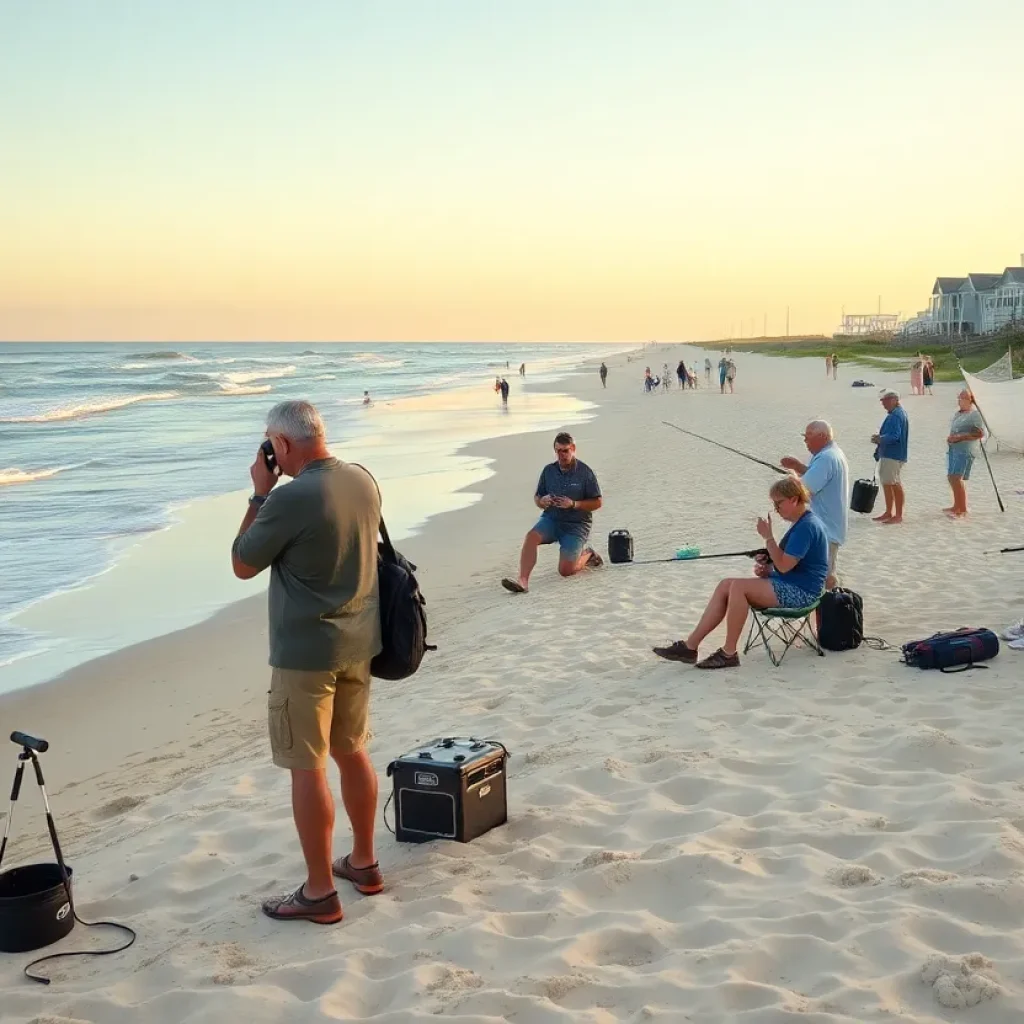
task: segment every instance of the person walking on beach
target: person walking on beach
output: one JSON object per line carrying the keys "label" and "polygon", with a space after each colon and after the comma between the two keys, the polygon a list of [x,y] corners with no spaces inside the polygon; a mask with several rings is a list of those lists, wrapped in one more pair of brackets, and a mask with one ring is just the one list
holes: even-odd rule
{"label": "person walking on beach", "polygon": [[503,405],[507,405],[510,388],[510,386],[505,378],[502,378],[500,382],[500,391]]}
{"label": "person walking on beach", "polygon": [[846,541],[850,495],[848,463],[844,453],[835,442],[832,427],[826,420],[816,420],[807,424],[804,433],[804,442],[812,457],[806,465],[793,457],[783,457],[779,464],[799,476],[811,494],[813,510],[823,526],[828,542],[828,576],[825,587],[832,590],[837,584],[837,561],[839,549]]}
{"label": "person walking on beach", "polygon": [[834,380],[838,380],[838,369],[839,361],[837,353],[833,353],[831,357],[832,371],[832,375]]}
{"label": "person walking on beach", "polygon": [[526,370],[525,363],[522,363],[519,369],[519,373],[521,377],[526,377]]}
{"label": "person walking on beach", "polygon": [[876,445],[875,458],[878,462],[878,473],[885,499],[885,511],[881,516],[874,517],[874,521],[884,524],[902,524],[905,496],[900,474],[908,458],[909,434],[909,422],[905,411],[901,405],[899,393],[893,390],[887,390],[882,393],[880,400],[887,414],[878,434],[872,435],[872,442]]}
{"label": "person walking on beach", "polygon": [[975,406],[972,393],[965,388],[958,394],[958,410],[952,419],[947,440],[947,478],[953,494],[953,505],[943,510],[952,518],[962,518],[968,515],[966,484],[970,477],[972,466],[977,455],[984,432],[983,420]]}
{"label": "person walking on beach", "polygon": [[932,387],[934,382],[934,364],[930,356],[925,356],[923,361],[922,370],[922,385],[923,389],[922,393],[926,393],[929,395],[933,395]]}
{"label": "person walking on beach", "polygon": [[710,357],[706,356],[704,363],[706,381],[710,386],[711,380],[712,364]]}
{"label": "person walking on beach", "polygon": [[606,382],[608,374],[608,369],[605,363],[602,362],[599,369],[599,373],[603,389],[607,387]]}
{"label": "person walking on beach", "polygon": [[728,368],[728,359],[723,355],[719,361],[718,365],[720,385],[720,390],[723,395],[726,391],[726,380]]}
{"label": "person walking on beach", "polygon": [[830,377],[832,373],[832,359],[830,355],[826,354],[825,358],[826,370],[826,378]]}
{"label": "person walking on beach", "polygon": [[924,395],[923,377],[924,365],[924,359],[921,353],[918,353],[911,366],[911,390],[913,395]]}
{"label": "person walking on beach", "polygon": [[587,544],[592,524],[592,513],[602,507],[602,495],[596,476],[591,468],[576,458],[576,444],[569,433],[561,432],[554,438],[555,461],[545,466],[540,475],[534,498],[535,505],[542,510],[541,517],[527,534],[522,547],[518,578],[502,578],[501,585],[511,593],[522,594],[528,591],[529,577],[536,563],[539,546],[559,543],[558,573],[565,578],[588,568],[599,568],[604,560]]}
{"label": "person walking on beach", "polygon": [[[365,470],[332,457],[326,445],[324,422],[315,407],[306,401],[285,401],[271,408],[265,429],[282,472],[293,479],[282,487],[259,451],[249,472],[255,489],[231,551],[235,576],[248,580],[270,567],[269,624],[271,679],[267,709],[273,763],[290,771],[293,814],[307,868],[307,878],[292,894],[262,903],[263,913],[277,920],[307,920],[328,925],[342,920],[342,906],[332,878],[346,879],[366,896],[384,889],[373,843],[379,783],[367,751],[371,659],[382,649],[378,600],[377,548],[381,509],[376,483]],[[329,757],[340,767],[342,799],[354,833],[351,853],[331,863],[334,805],[326,772]]]}
{"label": "person walking on beach", "polygon": [[362,402],[362,406],[368,406],[372,405],[372,400],[370,394],[368,390],[364,390]]}
{"label": "person walking on beach", "polygon": [[730,358],[727,363],[726,378],[730,394],[734,393],[734,383],[737,372],[736,363]]}
{"label": "person walking on beach", "polygon": [[676,369],[676,374],[680,389],[684,389],[687,385],[688,381],[688,373],[685,362],[686,361],[680,360]]}

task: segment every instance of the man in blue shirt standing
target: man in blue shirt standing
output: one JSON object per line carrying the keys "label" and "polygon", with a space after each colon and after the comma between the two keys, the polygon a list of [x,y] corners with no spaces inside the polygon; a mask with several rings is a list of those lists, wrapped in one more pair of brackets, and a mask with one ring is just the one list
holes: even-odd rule
{"label": "man in blue shirt standing", "polygon": [[838,550],[846,541],[850,495],[848,462],[845,455],[835,442],[831,425],[822,419],[808,423],[804,433],[805,444],[812,457],[806,466],[793,456],[781,459],[781,465],[799,475],[812,495],[812,509],[822,524],[828,541],[829,569],[826,586],[829,590],[837,585],[836,570]]}
{"label": "man in blue shirt standing", "polygon": [[885,513],[875,518],[876,522],[887,524],[898,524],[902,522],[905,497],[900,474],[908,458],[909,432],[909,422],[905,411],[901,405],[899,393],[893,390],[885,390],[879,398],[887,414],[878,434],[873,435],[871,440],[876,445],[875,458],[878,462],[878,473],[885,497]]}
{"label": "man in blue shirt standing", "polygon": [[572,576],[587,567],[600,567],[604,562],[593,549],[587,546],[592,520],[592,513],[602,507],[602,496],[596,476],[589,466],[576,458],[576,447],[571,434],[563,432],[556,435],[554,442],[556,461],[545,466],[540,476],[534,498],[535,505],[542,510],[541,518],[525,536],[521,554],[519,578],[503,578],[501,584],[510,593],[527,593],[529,577],[536,563],[539,546],[558,542],[560,548],[558,570],[562,577]]}

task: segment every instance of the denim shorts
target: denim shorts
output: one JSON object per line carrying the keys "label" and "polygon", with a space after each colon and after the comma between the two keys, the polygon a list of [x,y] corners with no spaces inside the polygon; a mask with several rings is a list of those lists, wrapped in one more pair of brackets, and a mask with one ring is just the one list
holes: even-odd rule
{"label": "denim shorts", "polygon": [[947,475],[960,477],[965,481],[970,479],[971,471],[975,457],[972,453],[953,447],[949,447],[947,457]]}
{"label": "denim shorts", "polygon": [[559,544],[561,560],[572,561],[578,560],[589,538],[590,525],[582,523],[562,523],[550,517],[542,517],[532,529],[541,536],[541,543],[545,545],[557,542]]}
{"label": "denim shorts", "polygon": [[812,605],[819,599],[820,595],[813,594],[789,583],[780,577],[771,577],[770,581],[774,591],[778,608],[803,608]]}

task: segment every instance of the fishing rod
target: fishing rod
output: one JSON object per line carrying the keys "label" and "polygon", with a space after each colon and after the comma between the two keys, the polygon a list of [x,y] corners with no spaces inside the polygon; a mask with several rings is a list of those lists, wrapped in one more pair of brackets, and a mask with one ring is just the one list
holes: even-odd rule
{"label": "fishing rod", "polygon": [[1024,551],[1024,546],[1019,546],[1017,547],[1006,547],[1001,549],[988,551],[984,552],[985,555],[990,555],[998,553],[1000,554],[1005,553],[1015,553]]}
{"label": "fishing rod", "polygon": [[743,551],[708,554],[690,553],[679,553],[669,558],[639,561],[630,563],[637,565],[646,565],[685,561],[739,557],[746,557],[755,558],[761,555],[768,556],[767,548],[759,548]]}
{"label": "fishing rod", "polygon": [[[1005,507],[998,488],[983,439],[979,439],[979,443],[990,479],[992,484],[1000,511],[1005,513]],[[976,398],[968,385],[974,405],[982,419],[985,429],[991,438],[992,431]],[[959,357],[951,342],[950,347],[965,383],[967,383]]]}
{"label": "fishing rod", "polygon": [[664,425],[669,426],[683,433],[701,440],[738,455],[748,460],[772,470],[782,475],[789,475],[788,471],[778,466],[750,455],[746,453],[683,428],[673,423],[666,421],[662,421]]}

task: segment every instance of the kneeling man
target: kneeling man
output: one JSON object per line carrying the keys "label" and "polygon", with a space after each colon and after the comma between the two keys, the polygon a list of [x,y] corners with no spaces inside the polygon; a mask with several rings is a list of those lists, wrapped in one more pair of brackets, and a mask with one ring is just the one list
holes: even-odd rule
{"label": "kneeling man", "polygon": [[558,542],[560,549],[558,571],[562,577],[572,576],[587,567],[599,567],[603,560],[587,544],[592,522],[592,513],[602,506],[602,497],[597,478],[589,466],[576,458],[576,446],[571,435],[564,432],[556,436],[554,442],[556,461],[545,466],[540,476],[534,499],[536,506],[542,510],[541,518],[527,534],[522,549],[518,579],[506,578],[501,581],[505,589],[516,594],[527,593],[530,575],[536,563],[538,546]]}

